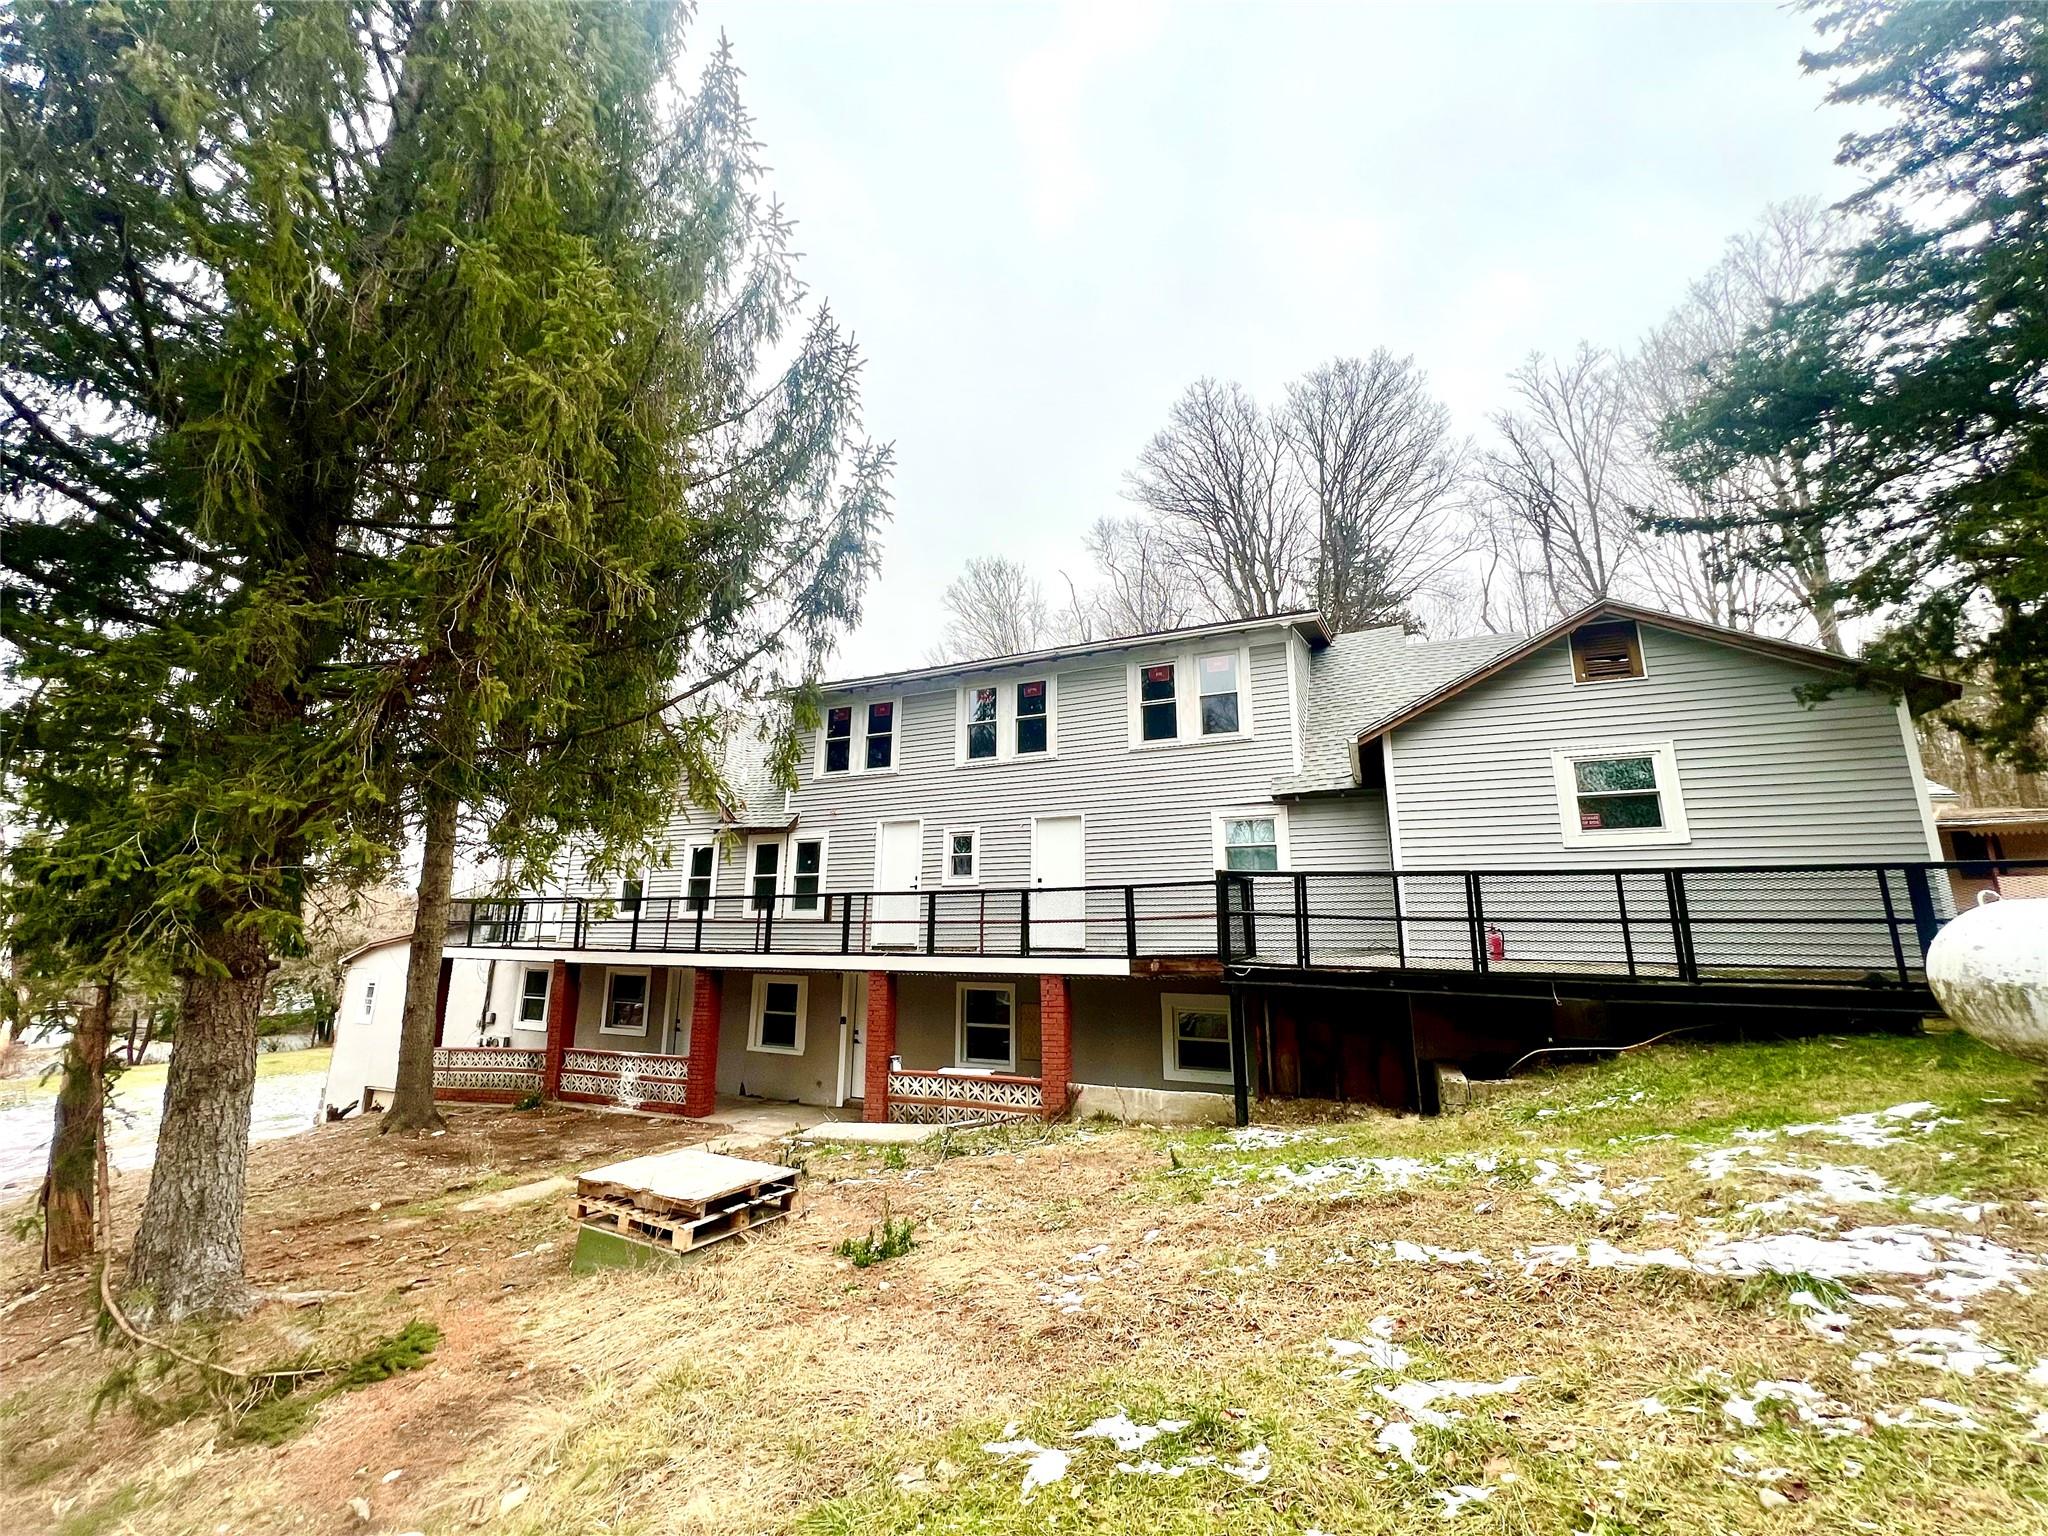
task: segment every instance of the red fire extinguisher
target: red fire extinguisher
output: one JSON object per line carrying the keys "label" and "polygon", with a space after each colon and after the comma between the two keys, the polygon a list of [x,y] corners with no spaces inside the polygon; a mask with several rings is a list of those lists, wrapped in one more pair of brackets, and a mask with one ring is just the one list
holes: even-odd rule
{"label": "red fire extinguisher", "polygon": [[1500,929],[1496,926],[1489,924],[1486,929],[1486,943],[1489,960],[1498,961],[1505,958],[1505,948],[1504,937]]}

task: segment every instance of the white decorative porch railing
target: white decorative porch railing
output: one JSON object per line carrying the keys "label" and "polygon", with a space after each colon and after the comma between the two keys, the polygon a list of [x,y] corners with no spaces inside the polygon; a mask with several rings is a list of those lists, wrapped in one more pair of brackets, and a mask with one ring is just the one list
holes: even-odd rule
{"label": "white decorative porch railing", "polygon": [[563,1101],[600,1103],[638,1109],[683,1113],[688,1087],[688,1060],[680,1055],[571,1048],[564,1052],[559,1096]]}
{"label": "white decorative porch railing", "polygon": [[544,1053],[539,1050],[502,1047],[439,1047],[433,1053],[433,1079],[435,1096],[440,1099],[511,1103],[543,1089]]}
{"label": "white decorative porch railing", "polygon": [[980,1122],[1000,1117],[1037,1118],[1044,1114],[1041,1079],[1001,1073],[893,1071],[888,1076],[888,1117],[896,1123],[951,1124]]}

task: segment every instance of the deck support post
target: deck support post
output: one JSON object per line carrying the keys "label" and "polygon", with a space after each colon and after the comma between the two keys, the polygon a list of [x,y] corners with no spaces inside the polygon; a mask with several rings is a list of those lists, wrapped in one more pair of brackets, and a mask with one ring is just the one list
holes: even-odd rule
{"label": "deck support post", "polygon": [[544,1057],[541,1092],[544,1100],[555,1101],[559,1095],[565,1053],[575,1034],[580,997],[580,966],[558,958],[552,962],[547,1024],[547,1038]]}
{"label": "deck support post", "polygon": [[889,1118],[888,1098],[890,1063],[896,1049],[896,975],[892,972],[872,972],[868,974],[865,1046],[865,1087],[862,1119],[867,1122],[886,1122]]}
{"label": "deck support post", "polygon": [[1249,1123],[1249,1093],[1248,1048],[1244,993],[1240,987],[1231,987],[1228,992],[1229,1006],[1229,1037],[1231,1065],[1234,1125],[1242,1127]]}
{"label": "deck support post", "polygon": [[683,1112],[686,1116],[704,1118],[714,1113],[722,1006],[723,972],[699,967],[692,974],[691,1030],[687,1056],[687,1076]]}
{"label": "deck support post", "polygon": [[1068,1107],[1071,1066],[1071,1002],[1068,979],[1065,975],[1043,974],[1039,978],[1040,1006],[1041,1113],[1048,1122],[1064,1118]]}

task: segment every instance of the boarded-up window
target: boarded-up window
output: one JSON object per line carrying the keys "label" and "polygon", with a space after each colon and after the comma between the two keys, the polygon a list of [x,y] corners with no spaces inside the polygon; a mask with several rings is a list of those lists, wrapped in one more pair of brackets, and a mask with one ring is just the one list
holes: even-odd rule
{"label": "boarded-up window", "polygon": [[1570,639],[1575,677],[1581,683],[1640,677],[1644,675],[1640,638],[1636,625],[1631,619],[1587,624],[1575,631]]}

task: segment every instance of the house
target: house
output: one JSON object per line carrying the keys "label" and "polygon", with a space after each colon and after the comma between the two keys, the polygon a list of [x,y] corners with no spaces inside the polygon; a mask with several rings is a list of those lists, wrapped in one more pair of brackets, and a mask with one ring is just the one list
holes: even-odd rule
{"label": "house", "polygon": [[1964,806],[1952,794],[1936,797],[1936,821],[1944,859],[1951,863],[1950,878],[1957,903],[1962,906],[1986,899],[2048,897],[2048,807],[2000,807]]}
{"label": "house", "polygon": [[342,976],[323,1109],[346,1113],[352,1105],[366,1112],[388,1100],[395,1087],[401,1023],[406,990],[410,932],[405,931],[374,939],[345,954],[340,962]]}
{"label": "house", "polygon": [[755,779],[718,818],[682,810],[670,828],[667,863],[601,889],[568,872],[553,892],[463,903],[451,932],[437,1080],[450,1096],[547,1097],[705,1113],[720,1093],[862,1107],[870,1119],[945,1120],[1080,1110],[1160,1119],[1240,1116],[1252,1090],[1427,1104],[1426,1065],[1487,1058],[1602,1010],[1722,994],[1748,1004],[1924,1009],[1919,952],[1948,909],[1937,840],[1906,702],[1852,687],[1811,701],[1800,690],[1847,668],[1842,657],[1608,601],[1532,636],[1417,642],[1390,628],[1334,636],[1308,611],[829,683],[793,790]]}

